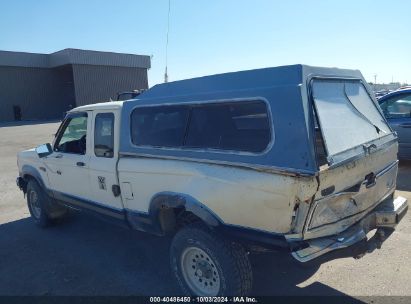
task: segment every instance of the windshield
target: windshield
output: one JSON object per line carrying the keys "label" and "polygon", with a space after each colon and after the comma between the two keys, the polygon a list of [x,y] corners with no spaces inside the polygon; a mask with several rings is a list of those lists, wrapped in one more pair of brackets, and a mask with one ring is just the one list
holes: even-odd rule
{"label": "windshield", "polygon": [[364,87],[360,81],[338,80],[314,80],[312,87],[314,100],[317,114],[328,154],[328,156],[331,156],[368,142],[383,136],[391,132],[384,119]]}

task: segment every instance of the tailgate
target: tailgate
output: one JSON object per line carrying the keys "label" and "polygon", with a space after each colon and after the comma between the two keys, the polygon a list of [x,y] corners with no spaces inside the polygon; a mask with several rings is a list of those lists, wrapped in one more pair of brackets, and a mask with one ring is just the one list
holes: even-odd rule
{"label": "tailgate", "polygon": [[340,233],[360,220],[381,202],[395,191],[398,166],[398,162],[396,158],[398,143],[394,142],[375,152],[361,158],[338,167],[321,171],[319,175],[319,188],[308,213],[304,229],[304,239],[308,239],[326,236]]}

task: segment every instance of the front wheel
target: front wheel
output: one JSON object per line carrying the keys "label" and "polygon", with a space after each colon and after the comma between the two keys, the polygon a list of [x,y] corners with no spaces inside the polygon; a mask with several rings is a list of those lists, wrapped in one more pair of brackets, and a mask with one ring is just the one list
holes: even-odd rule
{"label": "front wheel", "polygon": [[193,224],[185,227],[176,234],[172,242],[171,249],[171,266],[182,290],[186,294],[200,296],[243,296],[248,295],[252,287],[252,270],[247,253],[242,246],[220,237],[214,232],[199,224]]}
{"label": "front wheel", "polygon": [[67,208],[56,204],[51,200],[45,192],[43,188],[34,180],[31,178],[28,182],[26,196],[27,194],[27,202],[30,213],[36,224],[41,227],[45,227],[49,225],[58,219],[64,218],[69,212]]}
{"label": "front wheel", "polygon": [[27,188],[27,202],[30,213],[36,224],[41,227],[45,227],[49,225],[51,221],[46,209],[47,198],[45,193],[43,189],[39,186],[37,182],[32,179],[28,181]]}

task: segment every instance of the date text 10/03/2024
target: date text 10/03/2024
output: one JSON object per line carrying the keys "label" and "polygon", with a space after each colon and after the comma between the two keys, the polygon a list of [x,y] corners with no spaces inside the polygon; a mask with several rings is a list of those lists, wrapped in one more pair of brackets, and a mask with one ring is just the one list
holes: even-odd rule
{"label": "date text 10/03/2024", "polygon": [[238,297],[150,297],[150,303],[173,303],[177,302],[184,303],[258,303],[257,299],[253,297],[243,297]]}

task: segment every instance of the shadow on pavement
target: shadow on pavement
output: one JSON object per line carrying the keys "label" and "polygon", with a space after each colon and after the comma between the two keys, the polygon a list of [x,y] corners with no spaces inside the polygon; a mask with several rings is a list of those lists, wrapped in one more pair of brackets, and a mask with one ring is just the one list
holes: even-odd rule
{"label": "shadow on pavement", "polygon": [[55,119],[51,120],[32,120],[18,121],[4,122],[0,122],[0,128],[3,127],[12,127],[30,125],[48,124],[51,123],[57,123],[63,121],[60,119]]}
{"label": "shadow on pavement", "polygon": [[402,160],[399,164],[399,169],[397,179],[397,190],[406,191],[411,191],[411,161],[406,161]]}
{"label": "shadow on pavement", "polygon": [[[170,270],[168,249],[172,239],[157,237],[125,229],[82,214],[79,214],[58,225],[45,229],[37,228],[30,218],[20,220],[0,225],[0,295],[175,295],[179,295],[179,289]],[[303,288],[296,286],[310,277],[317,269],[304,269],[294,264],[286,253],[266,253],[252,256],[255,277],[253,295],[323,295],[332,296],[345,295],[338,291],[319,282]]]}

